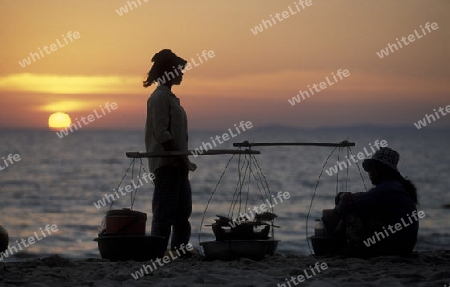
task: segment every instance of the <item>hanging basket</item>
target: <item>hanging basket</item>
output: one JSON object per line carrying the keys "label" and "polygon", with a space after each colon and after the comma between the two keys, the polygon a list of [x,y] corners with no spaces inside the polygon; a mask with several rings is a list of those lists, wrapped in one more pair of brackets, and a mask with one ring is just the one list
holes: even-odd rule
{"label": "hanging basket", "polygon": [[[107,211],[99,231],[98,237],[93,240],[98,243],[98,247],[100,254],[103,259],[108,259],[111,261],[125,261],[129,260],[144,261],[155,259],[163,256],[167,248],[167,242],[164,237],[152,236],[145,236],[146,230],[147,214],[132,209],[137,193],[137,189],[135,186],[135,193],[131,197],[131,208],[115,209],[111,209],[115,201],[111,203],[109,212]],[[133,175],[135,159],[131,163],[117,188],[118,190],[129,171],[132,167],[131,177],[133,180]],[[139,176],[141,173],[141,169],[145,170],[141,160],[141,166],[139,170]]]}
{"label": "hanging basket", "polygon": [[217,241],[230,240],[265,240],[269,238],[270,225],[266,223],[261,223],[245,222],[247,223],[242,223],[234,227],[228,226],[223,226],[215,223],[211,226]]}
{"label": "hanging basket", "polygon": [[[266,201],[270,199],[270,192],[264,175],[254,155],[250,152],[243,160],[239,155],[238,165],[239,179],[231,202],[228,216],[219,216],[211,226],[216,239],[216,241],[200,242],[201,229],[199,235],[200,245],[203,247],[204,255],[208,260],[234,260],[240,258],[250,258],[256,260],[261,260],[267,255],[274,255],[276,249],[279,241],[274,240],[273,220],[277,217],[273,212],[272,206],[268,207],[270,212],[266,212],[259,214],[255,214],[253,218],[241,214],[234,220],[232,216],[235,211],[247,210],[247,202],[250,189],[250,175],[255,178],[261,199]],[[211,201],[233,157],[229,161],[216,187],[212,193],[208,203]],[[241,202],[242,196],[242,192],[244,184],[248,184],[247,193],[245,202]],[[208,206],[207,205],[202,218],[201,227],[203,222]],[[272,238],[268,235],[272,233]],[[242,155],[242,151],[238,154]]]}

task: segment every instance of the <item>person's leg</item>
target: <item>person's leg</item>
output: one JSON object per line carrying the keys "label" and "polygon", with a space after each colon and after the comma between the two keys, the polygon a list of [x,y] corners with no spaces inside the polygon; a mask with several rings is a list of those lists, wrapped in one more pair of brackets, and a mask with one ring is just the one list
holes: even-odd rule
{"label": "person's leg", "polygon": [[177,209],[176,203],[178,200],[179,183],[178,168],[175,166],[162,166],[154,171],[155,178],[154,181],[155,185],[152,203],[152,214],[153,212],[151,231],[151,236],[161,236],[166,238],[166,245],[167,247],[171,231],[171,226],[174,222]]}
{"label": "person's leg", "polygon": [[188,172],[185,168],[180,168],[179,171],[180,180],[179,197],[177,211],[175,221],[173,227],[173,231],[171,241],[171,249],[177,248],[183,243],[185,247],[189,242],[191,231],[191,226],[189,220],[189,218],[192,212],[192,195],[190,183],[188,177]]}

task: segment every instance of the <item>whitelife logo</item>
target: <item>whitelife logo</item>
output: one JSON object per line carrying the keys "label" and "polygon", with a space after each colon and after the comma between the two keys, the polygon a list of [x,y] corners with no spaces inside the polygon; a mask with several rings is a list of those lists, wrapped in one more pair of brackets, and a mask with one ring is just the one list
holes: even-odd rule
{"label": "whitelife logo", "polygon": [[397,37],[396,40],[398,45],[389,43],[385,49],[380,50],[380,52],[376,52],[376,53],[380,59],[381,59],[388,56],[389,54],[399,50],[398,46],[401,48],[403,48],[402,43],[406,46],[418,39],[423,38],[423,37],[428,34],[424,31],[427,30],[429,34],[430,33],[431,33],[430,27],[432,30],[436,30],[439,28],[437,23],[435,22],[434,21],[431,25],[429,21],[425,24],[425,28],[425,29],[424,29],[421,24],[420,27],[423,34],[421,35],[420,35],[415,28],[414,33],[415,34],[411,34],[407,37],[408,41],[406,41],[406,37],[403,36],[400,41]]}
{"label": "whitelife logo", "polygon": [[[18,250],[22,251],[24,249],[21,247],[27,248],[46,237],[50,235],[54,232],[58,231],[58,228],[56,224],[51,225],[51,227],[48,223],[44,228],[45,229],[39,228],[41,232],[42,237],[37,234],[39,233],[35,232],[34,231],[34,236],[24,239],[22,238],[20,242],[16,239],[16,246],[9,246],[8,249],[3,252],[0,253],[0,261],[9,257],[20,251]],[[43,231],[45,230],[46,232]]]}
{"label": "whitelife logo", "polygon": [[265,29],[267,29],[277,24],[275,18],[279,21],[278,22],[282,22],[283,20],[288,18],[291,16],[296,14],[305,9],[313,4],[311,0],[300,0],[297,2],[299,3],[295,2],[294,3],[296,9],[294,9],[290,6],[288,6],[288,12],[287,10],[280,13],[276,13],[274,18],[271,14],[270,16],[270,20],[265,20],[263,19],[259,25],[254,27],[255,28],[250,28],[251,32],[255,35],[256,35],[263,32],[265,27]]}
{"label": "whitelife logo", "polygon": [[345,69],[341,71],[341,69],[340,69],[336,72],[337,76],[333,73],[331,73],[333,77],[334,81],[335,82],[329,80],[328,76],[325,78],[327,82],[323,81],[318,84],[314,83],[312,86],[308,85],[309,91],[311,95],[306,91],[299,90],[299,94],[298,94],[294,97],[291,98],[293,99],[288,99],[288,102],[293,106],[299,103],[303,100],[304,101],[308,96],[308,98],[312,95],[314,95],[314,91],[318,93],[319,92],[327,88],[328,87],[333,85],[339,81],[337,78],[338,76],[340,80],[343,80],[345,76],[346,77],[350,76],[350,74],[349,70]]}
{"label": "whitelife logo", "polygon": [[375,232],[373,236],[371,238],[367,238],[367,240],[363,240],[363,243],[368,247],[375,244],[383,239],[384,239],[390,235],[402,230],[403,228],[408,226],[414,223],[412,219],[411,220],[411,216],[416,220],[414,221],[419,221],[419,217],[421,219],[425,217],[425,212],[423,211],[416,212],[418,211],[414,210],[411,215],[407,214],[409,225],[402,217],[401,219],[401,223],[397,223],[393,226],[389,224],[387,230],[383,225],[383,232]]}
{"label": "whitelife logo", "polygon": [[117,192],[115,188],[113,189],[114,193],[106,194],[104,194],[104,197],[96,202],[93,203],[96,208],[99,209],[105,206],[106,206],[106,201],[108,201],[108,203],[114,202],[114,201],[119,199],[121,197],[118,193],[119,191],[122,196],[124,196],[128,193],[130,193],[134,190],[136,190],[144,185],[143,180],[147,184],[154,181],[155,177],[156,176],[152,173],[145,173],[141,176],[143,177],[137,176],[138,181],[137,185],[134,180],[131,181],[132,185],[130,184],[125,187],[126,188],[119,187]]}
{"label": "whitelife logo", "polygon": [[[38,47],[38,52],[30,52],[30,56],[29,56],[21,61],[18,62],[21,67],[24,68],[27,66],[32,64],[31,59],[34,63],[35,62],[40,59],[45,57],[45,55],[50,55],[53,52],[71,43],[75,40],[79,39],[81,37],[79,32],[77,31],[73,32],[69,31],[66,38],[66,36],[62,35],[63,41],[62,40],[63,43],[60,42],[60,39],[56,39],[56,44],[57,42],[58,46],[55,44],[50,44],[50,46],[44,46],[42,51],[40,47]],[[70,41],[70,43],[67,39],[67,37]],[[45,50],[45,54],[44,53]]]}
{"label": "whitelife logo", "polygon": [[[249,121],[245,122],[241,121],[239,125],[234,124],[235,129],[237,133],[238,134],[234,134],[231,129],[230,127],[228,130],[229,134],[225,132],[222,136],[216,135],[216,137],[215,138],[211,137],[210,136],[212,144],[209,142],[202,142],[202,144],[199,148],[195,148],[195,150],[191,151],[191,154],[195,157],[202,154],[210,149],[212,149],[214,144],[214,147],[217,147],[216,140],[217,140],[219,144],[222,144],[230,139],[230,135],[232,139],[233,138],[240,134],[240,133],[252,128],[253,126],[251,122]],[[222,139],[223,141],[220,140]]]}
{"label": "whitelife logo", "polygon": [[[436,109],[433,109],[435,116],[432,114],[426,114],[422,121],[421,119],[416,123],[414,123],[417,129],[420,129],[427,126],[427,119],[429,124],[433,123],[431,121],[432,119],[434,123],[437,119],[440,119],[440,117]],[[449,112],[450,114],[450,105],[447,105],[445,108],[445,113],[443,107],[441,107],[437,110],[441,113],[442,116],[446,116]]]}
{"label": "whitelife logo", "polygon": [[143,5],[142,2],[146,3],[150,1],[151,0],[138,0],[134,1],[127,1],[127,4],[123,6],[118,9],[116,9],[117,14],[120,16],[121,16]]}
{"label": "whitelife logo", "polygon": [[[348,156],[345,156],[346,160],[339,162],[338,160],[335,165],[324,171],[330,176],[334,175],[332,174],[337,174],[340,169],[342,171],[345,167],[345,169],[351,166],[353,164],[350,160],[350,158],[353,162],[353,163],[357,163],[359,159],[360,160],[364,160],[367,156],[368,157],[372,155],[378,150],[383,147],[387,147],[388,145],[387,141],[385,140],[376,140],[373,147],[371,143],[369,143],[370,148],[372,151],[372,153],[369,152],[365,146],[363,150],[366,153],[360,152],[355,155],[351,154],[349,159]],[[355,159],[356,156],[358,159]],[[375,145],[376,149],[374,147]]]}
{"label": "whitelife logo", "polygon": [[164,84],[168,81],[175,78],[175,77],[180,75],[180,73],[185,73],[195,67],[199,66],[210,59],[214,58],[216,53],[212,50],[208,50],[210,51],[203,50],[201,54],[196,53],[197,59],[191,57],[189,62],[183,67],[181,64],[177,66],[179,67],[172,66],[173,70],[168,72],[166,71],[165,70],[165,74],[158,78],[153,82],[157,82],[160,85]]}
{"label": "whitelife logo", "polygon": [[[4,165],[3,167],[1,163],[0,164],[0,170],[3,170],[17,162],[21,160],[21,158],[19,154],[9,154],[5,160],[5,157],[2,157]],[[8,162],[9,160],[9,164]]]}
{"label": "whitelife logo", "polygon": [[304,282],[304,281],[313,277],[328,269],[328,265],[325,263],[315,262],[315,267],[309,266],[310,268],[310,274],[307,269],[303,269],[303,274],[301,274],[297,276],[291,276],[291,279],[285,278],[286,283],[279,283],[278,282],[277,287],[292,287],[291,282],[292,282],[294,286]]}
{"label": "whitelife logo", "polygon": [[[58,132],[56,132],[57,136],[61,139],[65,136],[69,135],[69,129],[72,134],[74,130],[79,130],[77,129],[82,128],[82,124],[87,125],[93,122],[97,119],[102,117],[106,115],[105,108],[108,112],[108,115],[112,111],[117,109],[118,107],[117,103],[115,102],[111,102],[113,103],[106,102],[108,103],[105,103],[104,107],[100,105],[99,107],[101,108],[101,113],[99,114],[96,109],[92,112],[95,114],[89,114],[87,117],[83,116],[81,118],[81,122],[76,117],[76,123],[72,123],[68,128],[63,129]],[[87,120],[89,122],[86,122],[86,118]]]}
{"label": "whitelife logo", "polygon": [[[185,245],[186,244],[182,243],[179,248],[175,247],[175,250],[168,251],[169,255],[166,255],[162,258],[156,258],[155,260],[151,260],[150,262],[151,264],[146,265],[142,265],[142,268],[138,270],[133,273],[131,273],[131,276],[136,280],[151,272],[155,272],[159,267],[161,267],[182,256],[193,250],[193,246],[189,243]],[[176,255],[174,254],[172,253],[176,253]],[[158,265],[155,264],[158,263]]]}
{"label": "whitelife logo", "polygon": [[[277,195],[279,202],[276,199],[273,194],[272,196],[273,206],[271,203],[268,198],[267,200],[266,198],[267,206],[266,204],[262,204],[259,206],[255,206],[251,209],[249,206],[248,211],[250,215],[246,212],[247,213],[240,213],[238,219],[234,219],[228,224],[233,228],[245,222],[245,217],[249,220],[251,220],[255,219],[255,215],[256,214],[265,212],[269,209],[269,210],[279,204],[283,202],[283,197],[285,201],[291,197],[289,192],[284,192],[279,191]],[[253,214],[252,210],[256,213],[255,214]]]}

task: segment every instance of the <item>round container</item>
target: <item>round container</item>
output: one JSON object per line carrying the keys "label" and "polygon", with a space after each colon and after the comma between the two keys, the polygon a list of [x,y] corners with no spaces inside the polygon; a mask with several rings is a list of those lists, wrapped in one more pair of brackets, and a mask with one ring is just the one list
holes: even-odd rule
{"label": "round container", "polygon": [[135,211],[128,209],[122,209],[120,210],[112,210],[108,211],[105,218],[106,226],[106,230],[104,235],[145,235],[146,229],[147,214],[141,212]]}

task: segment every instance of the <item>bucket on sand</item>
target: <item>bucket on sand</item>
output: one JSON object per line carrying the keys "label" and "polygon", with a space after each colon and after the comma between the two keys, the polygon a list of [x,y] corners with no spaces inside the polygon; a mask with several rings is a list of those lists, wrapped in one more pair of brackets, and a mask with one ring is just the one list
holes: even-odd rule
{"label": "bucket on sand", "polygon": [[134,211],[130,209],[125,208],[118,210],[111,210],[107,212],[105,219],[105,231],[101,233],[104,235],[145,235],[146,229],[147,214],[138,211]]}

